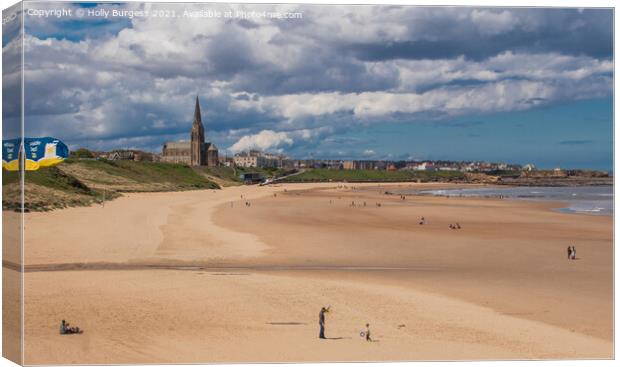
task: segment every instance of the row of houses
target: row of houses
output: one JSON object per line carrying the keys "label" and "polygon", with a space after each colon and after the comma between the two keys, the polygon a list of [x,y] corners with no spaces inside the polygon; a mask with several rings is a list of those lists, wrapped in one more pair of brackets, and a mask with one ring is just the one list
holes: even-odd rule
{"label": "row of houses", "polygon": [[[391,171],[400,170],[433,171],[450,171],[473,172],[486,172],[506,170],[521,170],[522,166],[513,164],[484,162],[464,162],[442,161],[396,161],[396,162],[380,160],[302,160],[293,162],[294,168],[320,168],[350,170],[387,170]],[[532,169],[532,165],[526,165],[522,169]]]}
{"label": "row of houses", "polygon": [[523,168],[519,165],[502,163],[484,162],[463,162],[441,161],[424,161],[420,162],[406,162],[404,167],[400,169],[423,171],[449,171],[472,172],[510,171],[515,170],[520,170]]}
{"label": "row of houses", "polygon": [[[276,154],[255,150],[238,153],[231,157],[225,156],[219,156],[218,164],[231,167],[291,169],[317,168],[347,170],[392,170],[442,171],[480,172],[505,171],[535,170],[534,166],[530,164],[524,166],[513,164],[476,161],[472,162],[437,161],[401,161],[395,162],[380,160],[330,160],[312,159],[298,160],[292,159],[282,154]],[[111,160],[151,161],[156,162],[162,161],[161,155],[138,150],[125,149],[127,150],[116,150],[109,152],[92,152],[94,158],[101,158]]]}

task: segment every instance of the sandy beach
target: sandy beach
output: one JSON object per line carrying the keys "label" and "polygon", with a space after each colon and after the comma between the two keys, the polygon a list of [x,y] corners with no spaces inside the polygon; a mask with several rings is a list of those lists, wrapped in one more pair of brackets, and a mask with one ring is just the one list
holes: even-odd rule
{"label": "sandy beach", "polygon": [[[25,283],[25,364],[98,363],[185,363],[194,362],[442,360],[467,359],[540,359],[611,358],[613,354],[613,217],[568,214],[552,211],[561,204],[494,199],[458,198],[386,195],[396,185],[358,184],[348,186],[332,183],[229,187],[225,189],[168,193],[130,194],[101,206],[26,214]],[[333,306],[327,318],[327,341],[318,339],[318,311],[325,305]],[[57,327],[62,318],[86,330],[82,335],[59,336]],[[368,343],[359,334],[369,322],[374,342]],[[578,260],[566,259],[566,246],[576,245]],[[408,184],[417,188],[444,187],[448,184]],[[459,222],[461,230],[450,230],[449,224]],[[423,215],[428,224],[417,224]]]}

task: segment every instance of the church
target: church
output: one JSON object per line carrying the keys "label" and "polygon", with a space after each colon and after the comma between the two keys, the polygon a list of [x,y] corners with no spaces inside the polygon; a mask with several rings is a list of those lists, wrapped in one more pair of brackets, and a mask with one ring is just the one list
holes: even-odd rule
{"label": "church", "polygon": [[166,142],[163,147],[161,159],[162,162],[177,163],[187,164],[191,166],[218,166],[218,150],[214,143],[209,142],[205,142],[205,134],[204,127],[201,120],[201,112],[198,97],[196,97],[195,109],[190,138],[191,141]]}

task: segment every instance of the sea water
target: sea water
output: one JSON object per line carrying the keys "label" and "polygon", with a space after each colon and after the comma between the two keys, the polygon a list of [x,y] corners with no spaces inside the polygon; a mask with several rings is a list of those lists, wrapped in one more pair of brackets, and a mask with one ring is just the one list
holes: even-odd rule
{"label": "sea water", "polygon": [[[462,188],[458,189],[424,190],[414,192],[417,194],[428,194],[441,196],[462,197],[488,197],[512,199],[518,200],[553,201],[562,202],[566,203],[566,207],[558,208],[556,210],[568,213],[576,213],[598,215],[613,215],[613,186],[590,186],[568,187],[503,187],[481,188]],[[407,193],[403,191],[402,194]]]}

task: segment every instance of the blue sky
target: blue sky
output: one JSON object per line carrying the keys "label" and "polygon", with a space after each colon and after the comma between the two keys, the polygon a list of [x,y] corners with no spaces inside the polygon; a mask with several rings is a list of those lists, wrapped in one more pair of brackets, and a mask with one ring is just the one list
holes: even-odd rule
{"label": "blue sky", "polygon": [[[609,9],[479,8],[362,6],[165,4],[120,3],[89,5],[88,9],[125,10],[136,12],[173,11],[176,17],[49,17],[25,16],[25,83],[27,136],[56,136],[71,146],[102,150],[129,148],[160,151],[164,141],[188,139],[195,95],[199,95],[208,139],[228,153],[254,148],[284,153],[297,158],[485,160],[535,164],[544,167],[612,169],[613,13]],[[287,12],[303,15],[295,19],[219,19],[186,17],[183,13],[207,10]],[[26,3],[31,9],[83,8],[83,3]],[[3,54],[7,61],[19,53],[17,39],[3,38]],[[17,85],[5,84],[5,96]],[[6,108],[5,119],[16,118]],[[7,96],[4,103],[10,107],[11,101]]]}
{"label": "blue sky", "polygon": [[[534,163],[538,166],[547,168],[564,167],[610,170],[613,164],[613,121],[612,98],[587,100],[555,105],[517,112],[508,112],[477,116],[469,116],[441,121],[420,122],[414,124],[388,123],[342,134],[341,139],[356,141],[375,153],[388,159],[485,160],[511,162],[523,164]],[[341,149],[340,141],[328,141],[321,144],[319,148],[332,152],[331,156],[348,158],[357,154]]]}

